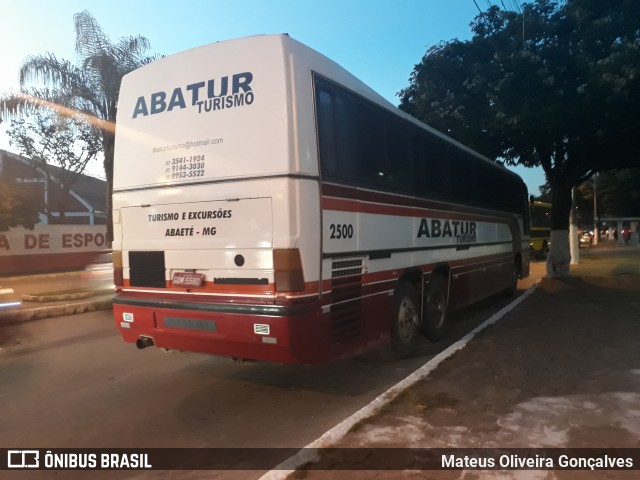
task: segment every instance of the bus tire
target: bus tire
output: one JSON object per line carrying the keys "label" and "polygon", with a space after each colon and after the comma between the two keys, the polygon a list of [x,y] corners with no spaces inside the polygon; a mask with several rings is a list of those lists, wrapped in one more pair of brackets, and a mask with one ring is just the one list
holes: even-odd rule
{"label": "bus tire", "polygon": [[514,297],[517,293],[517,289],[518,281],[520,277],[520,268],[518,259],[516,258],[513,263],[512,268],[510,283],[508,287],[504,291],[505,296],[510,297]]}
{"label": "bus tire", "polygon": [[408,357],[414,350],[418,339],[419,327],[419,302],[415,289],[411,283],[402,280],[394,292],[392,325],[391,328],[391,346],[396,358],[401,359]]}
{"label": "bus tire", "polygon": [[439,274],[434,274],[428,286],[424,298],[423,309],[423,316],[421,330],[427,338],[435,342],[442,340],[445,336],[448,328],[447,313],[447,284],[445,278]]}

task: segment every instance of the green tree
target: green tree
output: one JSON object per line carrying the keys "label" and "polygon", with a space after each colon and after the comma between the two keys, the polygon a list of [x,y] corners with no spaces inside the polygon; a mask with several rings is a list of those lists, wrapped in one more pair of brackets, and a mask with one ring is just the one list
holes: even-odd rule
{"label": "green tree", "polygon": [[26,59],[20,70],[21,92],[5,95],[0,101],[0,113],[11,118],[20,118],[34,109],[51,108],[64,115],[79,115],[94,125],[99,133],[104,156],[104,165],[107,184],[107,236],[112,240],[111,201],[116,110],[121,79],[124,75],[157,58],[146,54],[150,46],[148,39],[142,36],[124,37],[113,43],[88,11],[84,11],[74,16],[78,65],[56,57],[53,53],[32,56]]}
{"label": "green tree", "polygon": [[4,232],[13,227],[20,226],[30,229],[39,221],[39,213],[43,211],[44,207],[38,196],[32,194],[28,189],[22,188],[23,185],[13,183],[1,178],[0,179],[0,232]]}
{"label": "green tree", "polygon": [[637,161],[640,146],[640,3],[632,0],[614,0],[607,2],[592,0],[568,0],[560,4],[549,0],[537,0],[523,6],[521,14],[501,10],[495,6],[478,16],[472,24],[473,36],[469,41],[452,40],[430,48],[411,74],[409,86],[400,93],[402,109],[490,157],[499,159],[511,165],[542,166],[549,186],[552,204],[552,249],[549,256],[547,272],[550,277],[569,274],[568,229],[572,187],[585,181],[595,172],[619,167]]}
{"label": "green tree", "polygon": [[[53,179],[48,165],[52,165],[60,167],[55,176],[55,181],[59,183],[65,193],[68,193],[74,183],[83,172],[88,162],[94,159],[101,150],[101,143],[95,127],[79,116],[62,116],[51,110],[39,109],[24,118],[13,120],[7,132],[10,144],[18,149],[20,153],[36,162],[49,181]],[[45,204],[45,212],[51,223],[51,209]],[[64,208],[61,204],[57,209],[64,216]]]}
{"label": "green tree", "polygon": [[640,168],[633,169],[623,169],[605,172],[599,175],[597,181],[597,194],[600,207],[599,217],[636,217],[640,216]]}

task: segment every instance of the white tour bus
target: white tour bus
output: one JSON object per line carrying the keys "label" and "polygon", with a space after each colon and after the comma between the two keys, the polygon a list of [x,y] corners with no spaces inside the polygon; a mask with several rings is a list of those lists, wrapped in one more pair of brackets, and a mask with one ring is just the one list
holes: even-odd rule
{"label": "white tour bus", "polygon": [[421,332],[434,341],[442,338],[447,328],[447,312],[496,293],[515,291],[517,280],[529,274],[529,219],[526,186],[516,175],[400,111],[338,65],[286,35],[264,35],[211,44],[158,60],[124,76],[119,99],[115,155],[113,207],[114,231],[113,253],[117,291],[114,306],[115,321],[125,341],[147,346],[285,363],[318,363],[359,353],[389,341],[399,357],[410,355]]}

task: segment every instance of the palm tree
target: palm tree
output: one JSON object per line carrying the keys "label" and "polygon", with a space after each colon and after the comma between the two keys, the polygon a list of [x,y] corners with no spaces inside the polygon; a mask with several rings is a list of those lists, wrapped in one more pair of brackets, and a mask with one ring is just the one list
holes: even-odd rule
{"label": "palm tree", "polygon": [[74,16],[78,62],[77,66],[50,53],[29,56],[20,68],[20,92],[6,95],[0,99],[0,113],[12,118],[22,117],[34,109],[45,108],[53,109],[62,115],[79,115],[97,127],[103,146],[105,174],[107,182],[107,238],[112,241],[111,202],[116,111],[121,79],[124,75],[157,58],[144,53],[151,47],[148,38],[141,36],[123,37],[113,44],[93,16],[86,10]]}

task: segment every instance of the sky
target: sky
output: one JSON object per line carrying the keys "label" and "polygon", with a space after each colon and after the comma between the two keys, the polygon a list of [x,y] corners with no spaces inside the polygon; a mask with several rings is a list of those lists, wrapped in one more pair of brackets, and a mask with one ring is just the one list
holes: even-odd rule
{"label": "sky", "polygon": [[[395,105],[399,103],[398,92],[408,86],[411,72],[430,46],[456,38],[463,40],[471,38],[470,24],[480,8],[486,8],[491,2],[487,0],[361,0],[113,0],[106,1],[75,0],[0,0],[0,94],[19,87],[18,72],[21,64],[30,55],[53,53],[56,57],[75,62],[73,15],[84,10],[90,11],[113,42],[123,36],[142,35],[150,40],[152,53],[168,55],[213,42],[257,34],[285,33],[334,60]],[[515,171],[523,177],[531,194],[538,194],[538,187],[545,182],[542,170],[517,167]],[[0,125],[0,149],[15,151],[4,132],[7,123]],[[90,166],[89,173],[104,178],[100,165]]]}

